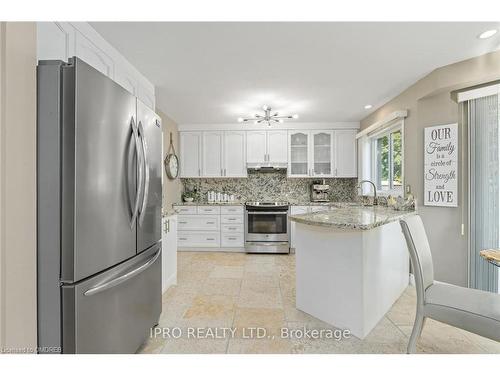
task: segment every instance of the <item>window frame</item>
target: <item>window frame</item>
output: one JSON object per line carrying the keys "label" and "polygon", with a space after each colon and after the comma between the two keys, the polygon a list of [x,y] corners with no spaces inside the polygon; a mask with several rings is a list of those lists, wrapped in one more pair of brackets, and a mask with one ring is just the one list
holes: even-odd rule
{"label": "window frame", "polygon": [[[404,161],[404,121],[397,121],[397,122],[374,134],[367,136],[369,137],[370,151],[370,164],[371,178],[377,189],[377,195],[384,196],[392,195],[393,196],[405,196]],[[388,136],[389,148],[389,153],[388,157],[389,165],[389,189],[384,190],[380,189],[378,185],[377,144],[377,140],[386,136]],[[401,187],[397,188],[394,187],[394,168],[393,137],[393,133],[399,132],[401,132]]]}

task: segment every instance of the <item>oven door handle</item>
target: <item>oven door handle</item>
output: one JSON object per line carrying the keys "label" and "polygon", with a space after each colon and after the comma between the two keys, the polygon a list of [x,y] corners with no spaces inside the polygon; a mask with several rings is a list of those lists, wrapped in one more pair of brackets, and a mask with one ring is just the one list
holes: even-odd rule
{"label": "oven door handle", "polygon": [[248,211],[246,212],[250,215],[267,215],[271,214],[276,215],[287,215],[288,213],[288,211],[285,212],[281,211],[273,211],[269,212],[265,211]]}

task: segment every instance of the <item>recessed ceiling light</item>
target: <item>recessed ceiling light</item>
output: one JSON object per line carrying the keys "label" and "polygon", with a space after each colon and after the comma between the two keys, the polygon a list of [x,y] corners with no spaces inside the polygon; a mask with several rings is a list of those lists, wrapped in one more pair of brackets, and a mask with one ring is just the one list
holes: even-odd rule
{"label": "recessed ceiling light", "polygon": [[372,107],[372,105],[370,104],[366,105],[363,107],[366,109],[371,109]]}
{"label": "recessed ceiling light", "polygon": [[477,37],[480,39],[486,39],[491,37],[497,33],[499,31],[496,29],[490,29],[492,30],[488,30],[482,33]]}

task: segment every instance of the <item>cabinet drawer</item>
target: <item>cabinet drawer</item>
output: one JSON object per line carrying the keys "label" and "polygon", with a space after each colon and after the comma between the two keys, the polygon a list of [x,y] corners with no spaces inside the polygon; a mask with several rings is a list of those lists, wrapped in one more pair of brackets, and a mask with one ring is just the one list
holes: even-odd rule
{"label": "cabinet drawer", "polygon": [[318,206],[311,206],[310,208],[310,212],[315,212],[324,211],[329,209],[329,206],[325,205],[322,206],[320,205]]}
{"label": "cabinet drawer", "polygon": [[309,211],[309,207],[305,206],[292,206],[291,209],[291,213],[292,215],[303,214],[307,213]]}
{"label": "cabinet drawer", "polygon": [[219,231],[220,227],[220,216],[216,215],[185,215],[179,216],[178,223],[178,230],[183,231]]}
{"label": "cabinet drawer", "polygon": [[243,233],[244,231],[244,225],[242,224],[222,224],[221,227],[221,232],[224,233]]}
{"label": "cabinet drawer", "polygon": [[220,213],[224,215],[232,215],[243,214],[243,206],[222,206],[224,207],[220,207]]}
{"label": "cabinet drawer", "polygon": [[198,214],[219,214],[220,212],[220,207],[216,206],[198,206]]}
{"label": "cabinet drawer", "polygon": [[221,215],[221,223],[224,224],[242,224],[243,222],[243,215]]}
{"label": "cabinet drawer", "polygon": [[232,234],[228,233],[224,233],[221,237],[221,247],[244,247],[244,238],[243,233],[236,233]]}
{"label": "cabinet drawer", "polygon": [[176,209],[180,212],[177,212],[181,215],[193,215],[197,213],[197,207],[195,206],[176,206]]}
{"label": "cabinet drawer", "polygon": [[178,247],[220,247],[220,232],[184,232],[178,231]]}

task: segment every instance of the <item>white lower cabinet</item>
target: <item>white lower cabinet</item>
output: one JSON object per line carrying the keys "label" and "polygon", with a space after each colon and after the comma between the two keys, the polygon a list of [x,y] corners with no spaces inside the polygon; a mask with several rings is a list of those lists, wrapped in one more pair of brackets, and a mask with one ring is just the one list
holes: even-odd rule
{"label": "white lower cabinet", "polygon": [[221,247],[243,247],[244,245],[244,234],[242,233],[222,233],[221,236],[222,236],[221,241]]}
{"label": "white lower cabinet", "polygon": [[217,231],[212,232],[212,231],[203,232],[199,231],[178,231],[178,247],[220,247],[220,233]]}
{"label": "white lower cabinet", "polygon": [[244,231],[244,225],[242,224],[222,224],[221,227],[221,232],[224,233],[243,233]]}
{"label": "white lower cabinet", "polygon": [[171,286],[177,284],[177,249],[178,245],[177,230],[177,222],[178,218],[176,214],[162,218],[162,294]]}
{"label": "white lower cabinet", "polygon": [[244,246],[244,213],[243,206],[215,206],[202,205],[198,206],[178,206],[177,208],[180,213],[178,220],[178,247],[182,250],[198,249],[215,250],[219,249],[235,251],[243,250]]}

